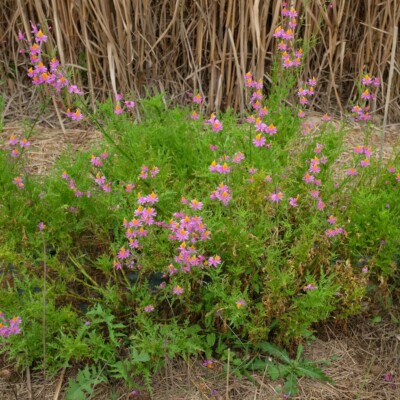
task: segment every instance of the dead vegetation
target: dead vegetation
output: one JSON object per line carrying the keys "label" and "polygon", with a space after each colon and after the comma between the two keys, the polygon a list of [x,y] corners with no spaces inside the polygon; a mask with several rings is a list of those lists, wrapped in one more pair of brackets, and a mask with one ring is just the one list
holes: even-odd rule
{"label": "dead vegetation", "polygon": [[[2,91],[19,100],[26,94],[25,64],[18,54],[18,28],[30,34],[30,21],[48,23],[52,34],[47,46],[47,52],[56,48],[62,63],[72,68],[76,83],[86,88],[93,99],[106,97],[112,92],[129,92],[138,97],[149,91],[153,93],[165,91],[176,101],[181,102],[189,92],[199,92],[204,95],[211,111],[230,106],[240,111],[245,107],[242,84],[243,74],[250,69],[257,78],[269,79],[276,42],[272,36],[274,28],[280,23],[281,1],[237,0],[227,1],[189,0],[106,0],[102,1],[84,0],[69,1],[57,0],[3,0],[0,12],[0,79],[3,83]],[[392,0],[312,1],[299,0],[295,2],[301,21],[297,35],[313,44],[305,59],[304,77],[316,75],[319,85],[314,107],[326,113],[328,107],[342,111],[357,97],[357,83],[366,72],[381,79],[383,83],[376,102],[376,110],[383,111],[389,87],[389,114],[391,123],[400,117],[400,48],[398,44],[394,58],[392,86],[388,84],[394,29],[400,22],[400,1]]]}

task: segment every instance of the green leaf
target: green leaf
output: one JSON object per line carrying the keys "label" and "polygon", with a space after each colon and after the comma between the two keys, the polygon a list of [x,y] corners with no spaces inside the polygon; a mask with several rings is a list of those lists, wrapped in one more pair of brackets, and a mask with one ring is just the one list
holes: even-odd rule
{"label": "green leaf", "polygon": [[132,349],[132,360],[137,363],[142,363],[146,362],[150,360],[150,357],[148,353],[143,350],[139,353],[138,352],[136,349]]}
{"label": "green leaf", "polygon": [[291,360],[288,354],[285,350],[278,347],[268,342],[264,342],[258,346],[262,349],[261,350],[271,355],[271,356],[275,357],[284,362],[290,364]]}
{"label": "green leaf", "polygon": [[216,337],[215,333],[211,333],[207,335],[206,338],[208,346],[211,347],[215,344],[216,338]]}
{"label": "green leaf", "polygon": [[296,395],[297,393],[297,378],[295,374],[293,373],[292,373],[287,376],[284,386],[284,394],[291,395]]}
{"label": "green leaf", "polygon": [[296,366],[295,371],[298,376],[302,376],[327,382],[330,382],[331,380],[322,370],[310,362],[308,361],[303,361],[302,363]]}

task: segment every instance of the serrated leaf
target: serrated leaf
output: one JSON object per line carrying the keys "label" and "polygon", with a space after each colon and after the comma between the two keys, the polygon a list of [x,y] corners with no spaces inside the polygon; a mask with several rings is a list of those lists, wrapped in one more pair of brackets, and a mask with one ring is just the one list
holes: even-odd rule
{"label": "serrated leaf", "polygon": [[293,396],[297,394],[297,378],[295,374],[292,373],[287,376],[284,386],[284,394]]}
{"label": "serrated leaf", "polygon": [[70,380],[69,382],[69,386],[67,390],[66,397],[67,400],[86,400],[86,396],[81,387],[75,380]]}
{"label": "serrated leaf", "polygon": [[268,364],[267,360],[257,359],[256,359],[249,365],[249,369],[253,370],[257,370],[264,371]]}
{"label": "serrated leaf", "polygon": [[275,357],[284,362],[290,364],[291,360],[288,354],[285,350],[278,347],[268,342],[264,342],[260,344],[260,346],[261,350],[269,354],[274,357]]}
{"label": "serrated leaf", "polygon": [[331,378],[330,378],[319,368],[310,362],[304,362],[296,366],[296,372],[298,376],[302,376],[327,382],[331,381]]}

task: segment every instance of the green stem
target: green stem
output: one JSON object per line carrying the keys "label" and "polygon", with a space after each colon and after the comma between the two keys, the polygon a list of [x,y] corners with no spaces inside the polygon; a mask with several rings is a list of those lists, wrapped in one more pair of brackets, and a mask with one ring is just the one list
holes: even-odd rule
{"label": "green stem", "polygon": [[89,109],[83,101],[79,98],[81,106],[81,107],[85,112],[89,119],[95,124],[97,128],[112,146],[129,161],[133,163],[136,161],[124,150],[118,145],[112,137],[104,128],[97,119],[94,115],[95,114],[91,113]]}

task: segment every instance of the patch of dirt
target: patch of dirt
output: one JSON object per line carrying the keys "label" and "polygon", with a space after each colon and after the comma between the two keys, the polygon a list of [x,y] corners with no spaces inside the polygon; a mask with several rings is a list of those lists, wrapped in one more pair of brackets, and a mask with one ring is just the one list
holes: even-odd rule
{"label": "patch of dirt", "polygon": [[[56,160],[70,147],[72,154],[79,150],[88,150],[93,144],[101,142],[102,134],[98,131],[91,128],[87,129],[69,128],[63,132],[60,128],[53,128],[46,124],[42,123],[35,126],[31,137],[29,138],[30,146],[24,156],[28,172],[33,175],[45,175],[49,173]],[[0,135],[4,142],[0,147],[9,149],[8,141],[12,133],[22,138],[22,132],[27,130],[21,122],[6,122]]]}

